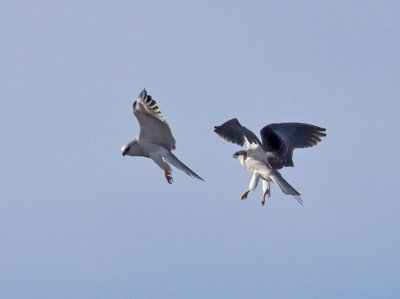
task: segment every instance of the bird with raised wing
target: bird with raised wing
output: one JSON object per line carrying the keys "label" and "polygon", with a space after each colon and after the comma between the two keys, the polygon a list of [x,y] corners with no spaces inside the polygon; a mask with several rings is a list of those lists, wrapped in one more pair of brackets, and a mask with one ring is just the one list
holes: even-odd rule
{"label": "bird with raised wing", "polygon": [[270,196],[270,181],[275,182],[280,188],[283,193],[291,195],[302,205],[301,194],[288,183],[281,175],[277,169],[294,165],[292,159],[294,148],[300,148],[311,147],[321,141],[321,137],[326,136],[326,129],[309,124],[299,123],[278,123],[265,126],[260,130],[261,140],[251,131],[240,124],[235,117],[219,126],[215,126],[214,132],[227,141],[242,146],[246,144],[248,150],[242,150],[235,153],[233,157],[239,160],[242,166],[253,175],[248,188],[242,195],[242,199],[246,199],[250,192],[254,191],[257,186],[260,179],[262,179],[263,189],[263,195],[261,201],[263,206],[267,196]]}
{"label": "bird with raised wing", "polygon": [[133,113],[138,121],[140,129],[139,136],[125,145],[123,145],[121,149],[122,155],[147,157],[151,159],[163,170],[165,178],[170,185],[173,181],[170,164],[184,172],[190,176],[205,181],[176,157],[171,151],[176,148],[176,143],[169,126],[160,111],[155,100],[147,93],[146,89],[143,90],[133,104]]}

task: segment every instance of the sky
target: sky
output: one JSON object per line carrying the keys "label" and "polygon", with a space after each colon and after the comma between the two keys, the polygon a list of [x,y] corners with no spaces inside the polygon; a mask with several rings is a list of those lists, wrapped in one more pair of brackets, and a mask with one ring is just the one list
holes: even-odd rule
{"label": "sky", "polygon": [[[396,298],[400,290],[400,257],[398,181],[399,177],[400,42],[399,25],[400,5],[398,1],[66,1],[0,1],[0,93],[1,170],[0,175],[0,298],[384,298]],[[295,168],[282,169],[281,174],[303,195],[304,207],[272,185],[272,195],[263,208],[260,203],[262,192],[260,186],[243,202],[240,197],[247,187],[251,177],[232,156],[241,147],[225,142],[213,132],[213,126],[234,117],[257,134],[264,125],[275,122],[306,122],[327,128],[327,137],[316,147],[294,151]],[[204,178],[205,182],[191,178],[179,170],[173,171],[174,183],[169,185],[157,165],[148,159],[121,156],[120,147],[138,135],[138,124],[132,113],[132,103],[144,87],[156,100],[177,141],[176,156]]]}

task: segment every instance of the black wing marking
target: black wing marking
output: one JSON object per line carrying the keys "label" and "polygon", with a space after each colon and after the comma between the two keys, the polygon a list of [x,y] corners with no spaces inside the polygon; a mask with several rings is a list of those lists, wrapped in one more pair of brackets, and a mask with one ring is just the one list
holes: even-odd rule
{"label": "black wing marking", "polygon": [[135,110],[142,109],[154,117],[160,120],[161,121],[166,122],[156,102],[152,97],[152,96],[147,93],[146,89],[142,89],[144,90],[139,94],[138,100],[136,100],[133,104],[133,112],[137,111]]}
{"label": "black wing marking", "polygon": [[163,117],[157,104],[155,100],[148,94],[145,88],[139,95],[138,99],[134,102],[133,107],[133,112],[139,123],[140,129],[139,138],[147,141],[153,143],[158,144],[168,149],[172,150],[176,148],[176,143],[171,130],[168,124]]}
{"label": "black wing marking", "polygon": [[311,147],[315,145],[321,141],[321,137],[325,137],[327,133],[324,133],[327,129],[316,126],[310,124],[300,123],[274,123],[276,124],[271,124],[264,127],[260,131],[262,142],[265,148],[273,151],[279,150],[283,143],[289,148],[293,149],[296,148],[304,148]]}
{"label": "black wing marking", "polygon": [[294,148],[305,148],[314,146],[321,141],[321,138],[326,136],[325,130],[327,129],[312,125],[301,123],[275,123],[263,127],[260,132],[263,146],[265,150],[269,152],[269,156],[268,160],[272,166],[277,169],[281,168],[284,166],[293,166],[294,164],[292,159]]}
{"label": "black wing marking", "polygon": [[247,140],[250,144],[261,144],[261,143],[257,136],[251,131],[245,127],[241,125],[237,119],[233,117],[233,119],[226,121],[222,125],[214,127],[214,132],[227,141],[233,143],[243,146]]}

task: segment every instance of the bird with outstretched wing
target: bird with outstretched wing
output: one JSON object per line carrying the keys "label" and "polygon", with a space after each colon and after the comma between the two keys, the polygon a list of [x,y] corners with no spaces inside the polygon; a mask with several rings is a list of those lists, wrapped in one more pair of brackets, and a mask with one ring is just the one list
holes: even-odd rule
{"label": "bird with outstretched wing", "polygon": [[326,136],[326,129],[316,126],[308,124],[291,122],[285,123],[277,123],[264,126],[260,132],[261,140],[251,131],[240,124],[238,120],[235,118],[225,122],[222,125],[214,127],[214,132],[227,141],[242,146],[246,144],[248,150],[242,150],[235,153],[233,157],[239,160],[242,166],[253,175],[248,188],[242,195],[242,199],[247,198],[248,194],[256,188],[260,179],[262,179],[263,189],[263,194],[261,202],[264,206],[266,197],[270,195],[270,181],[274,182],[279,186],[283,193],[291,195],[302,205],[302,199],[300,193],[289,184],[281,175],[278,170],[283,167],[294,166],[292,159],[294,148],[304,148],[313,146],[320,142],[322,137]]}
{"label": "bird with outstretched wing", "polygon": [[138,121],[140,129],[139,136],[128,143],[122,146],[121,151],[123,156],[127,155],[132,156],[139,156],[152,159],[164,172],[164,176],[170,185],[173,181],[170,164],[181,170],[190,176],[205,181],[176,157],[171,151],[176,148],[176,143],[169,126],[165,120],[157,104],[151,96],[147,92],[144,88],[133,105],[133,113]]}

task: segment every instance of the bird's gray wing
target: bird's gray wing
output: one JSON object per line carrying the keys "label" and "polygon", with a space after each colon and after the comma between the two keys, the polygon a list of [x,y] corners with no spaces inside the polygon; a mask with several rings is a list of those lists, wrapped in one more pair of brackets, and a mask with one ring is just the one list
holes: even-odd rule
{"label": "bird's gray wing", "polygon": [[327,129],[309,124],[301,123],[275,123],[263,127],[260,132],[263,146],[266,151],[270,153],[270,163],[275,168],[280,168],[284,166],[293,166],[292,156],[294,148],[301,148],[312,147],[322,140],[320,138],[326,136],[325,130]]}
{"label": "bird's gray wing", "polygon": [[248,148],[257,145],[261,145],[261,143],[257,136],[251,131],[245,127],[241,125],[237,119],[233,117],[233,119],[226,121],[222,125],[214,127],[214,132],[227,141],[242,146],[246,143]]}
{"label": "bird's gray wing", "polygon": [[133,104],[133,112],[137,119],[140,127],[139,139],[145,140],[152,143],[160,145],[170,150],[175,149],[176,143],[170,128],[168,124],[165,120],[155,100],[149,95],[148,96],[147,92],[145,88],[139,95],[137,100]]}

